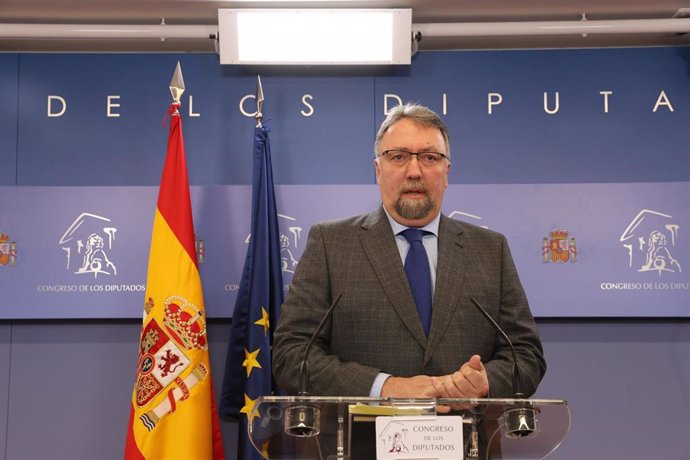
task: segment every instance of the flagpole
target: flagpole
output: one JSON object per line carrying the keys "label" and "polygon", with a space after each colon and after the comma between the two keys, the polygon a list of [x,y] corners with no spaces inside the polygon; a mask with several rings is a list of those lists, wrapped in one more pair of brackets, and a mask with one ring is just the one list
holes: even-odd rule
{"label": "flagpole", "polygon": [[181,97],[185,90],[185,86],[181,70],[180,62],[177,61],[176,67],[169,85],[169,87],[173,100],[173,105],[175,106],[175,110],[174,115],[179,115],[179,109]]}
{"label": "flagpole", "polygon": [[263,118],[262,111],[264,99],[263,91],[260,77],[261,76],[257,75],[257,79],[256,100],[257,108],[255,116],[256,122],[256,128],[262,128],[262,120]]}

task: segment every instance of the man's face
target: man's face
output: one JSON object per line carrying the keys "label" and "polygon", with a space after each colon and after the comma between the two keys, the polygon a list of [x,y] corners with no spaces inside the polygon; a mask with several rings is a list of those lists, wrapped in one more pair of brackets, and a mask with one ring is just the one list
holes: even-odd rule
{"label": "man's face", "polygon": [[[386,156],[375,158],[376,177],[380,188],[382,202],[386,209],[397,222],[410,227],[422,227],[432,221],[440,211],[444,193],[448,184],[449,160],[443,160],[434,166],[422,166],[414,155],[407,164],[400,166],[391,163]],[[404,118],[391,125],[381,140],[378,154],[391,149],[399,149],[415,153],[429,151],[447,154],[443,137],[439,129],[420,125],[409,119]]]}

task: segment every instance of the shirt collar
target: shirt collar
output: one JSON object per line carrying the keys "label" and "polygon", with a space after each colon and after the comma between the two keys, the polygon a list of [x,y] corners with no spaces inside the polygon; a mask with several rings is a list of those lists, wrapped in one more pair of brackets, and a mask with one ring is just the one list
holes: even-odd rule
{"label": "shirt collar", "polygon": [[[408,228],[410,228],[399,223],[391,216],[384,206],[382,206],[385,213],[388,219],[394,234],[397,235]],[[437,215],[430,223],[420,229],[433,234],[434,236],[438,237],[438,232],[441,212],[440,211]]]}

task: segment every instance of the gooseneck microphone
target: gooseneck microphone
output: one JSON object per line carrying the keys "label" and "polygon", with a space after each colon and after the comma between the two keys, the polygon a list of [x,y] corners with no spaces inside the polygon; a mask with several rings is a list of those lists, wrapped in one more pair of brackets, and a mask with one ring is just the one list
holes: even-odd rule
{"label": "gooseneck microphone", "polygon": [[[285,409],[285,425],[284,429],[286,433],[291,436],[302,437],[309,437],[318,435],[320,431],[320,411],[317,406],[300,402],[291,405]],[[300,364],[299,385],[298,397],[305,397],[309,395],[309,375],[308,356],[310,349],[323,328],[342,298],[343,294],[341,292],[335,299],[327,311],[305,347],[303,358]]]}
{"label": "gooseneck microphone", "polygon": [[521,389],[521,375],[514,346],[508,336],[498,324],[478,302],[478,301],[471,297],[471,300],[479,311],[502,337],[510,348],[513,362],[512,383],[513,394],[515,399],[520,399],[525,397]]}
{"label": "gooseneck microphone", "polygon": [[530,407],[525,400],[525,396],[522,390],[522,383],[521,374],[515,349],[511,341],[507,335],[498,324],[479,303],[475,298],[469,298],[478,310],[488,321],[494,328],[508,345],[511,351],[513,364],[512,379],[513,398],[518,401],[512,404],[508,405],[504,412],[506,432],[505,436],[513,439],[528,436],[536,431],[536,410]]}
{"label": "gooseneck microphone", "polygon": [[343,294],[341,293],[336,298],[329,308],[316,329],[306,346],[301,364],[300,365],[300,369],[299,390],[298,395],[303,396],[308,396],[309,382],[308,355],[311,347],[322,330],[326,323],[341,300]]}

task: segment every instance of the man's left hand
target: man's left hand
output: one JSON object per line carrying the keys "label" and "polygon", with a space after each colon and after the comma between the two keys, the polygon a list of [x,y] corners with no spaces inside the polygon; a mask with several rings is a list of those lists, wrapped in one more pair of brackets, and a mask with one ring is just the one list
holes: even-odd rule
{"label": "man's left hand", "polygon": [[470,360],[463,364],[458,371],[451,374],[432,378],[432,382],[437,394],[442,398],[482,398],[487,396],[489,391],[489,385],[487,373],[479,355],[473,355]]}

